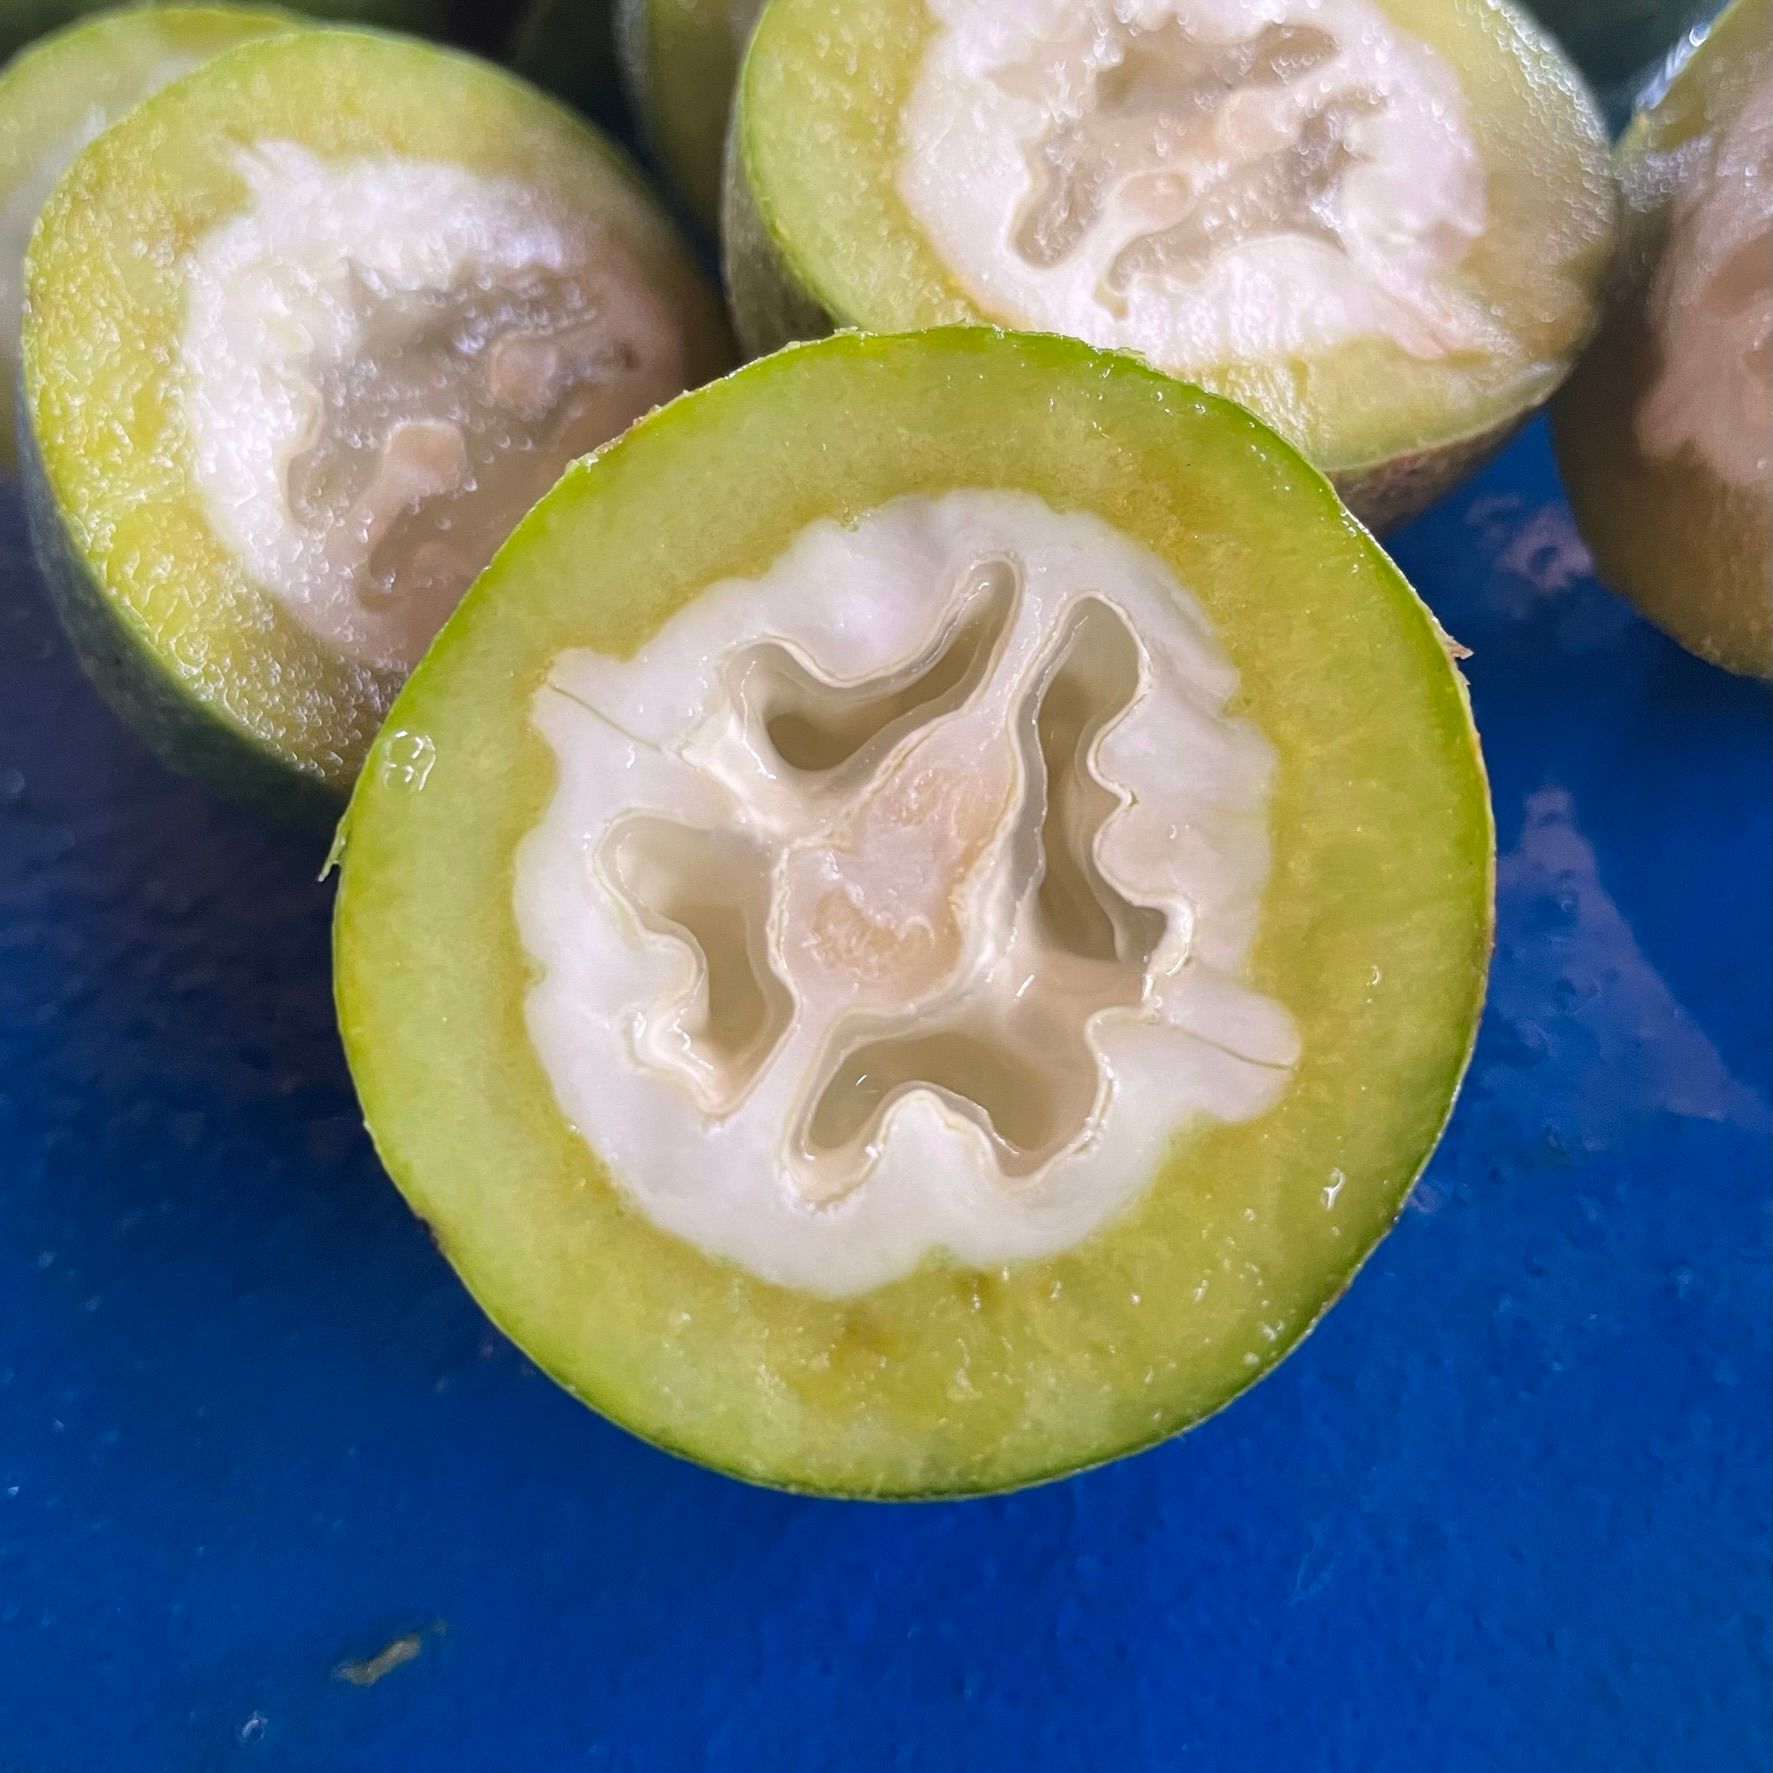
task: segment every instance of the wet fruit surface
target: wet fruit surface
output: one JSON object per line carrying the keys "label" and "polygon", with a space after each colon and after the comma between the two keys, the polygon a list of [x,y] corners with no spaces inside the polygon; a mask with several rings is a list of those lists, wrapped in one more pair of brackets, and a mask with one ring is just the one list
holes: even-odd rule
{"label": "wet fruit surface", "polygon": [[1773,2],[1738,0],[1721,15],[1653,104],[1637,115],[1620,143],[1617,160],[1624,203],[1620,261],[1602,328],[1552,413],[1560,464],[1579,526],[1606,579],[1691,650],[1734,671],[1773,679],[1773,226]]}
{"label": "wet fruit surface", "polygon": [[79,675],[30,570],[11,498],[0,527],[0,1175],[0,1763],[28,1768],[174,1766],[405,1773],[415,1766],[739,1769],[862,1763],[885,1741],[911,1766],[1123,1767],[1345,1765],[1371,1773],[1679,1773],[1764,1763],[1768,1416],[1769,737],[1766,695],[1690,659],[1587,577],[1537,429],[1458,497],[1397,539],[1398,558],[1464,642],[1499,813],[1501,918],[1489,1013],[1459,1117],[1396,1232],[1305,1350],[1228,1415],[1169,1448],[1070,1484],[996,1502],[880,1511],[797,1501],[743,1488],[642,1448],[565,1397],[492,1332],[377,1170],[336,1047],[326,973],[328,899],[312,848],[164,773],[113,721]]}

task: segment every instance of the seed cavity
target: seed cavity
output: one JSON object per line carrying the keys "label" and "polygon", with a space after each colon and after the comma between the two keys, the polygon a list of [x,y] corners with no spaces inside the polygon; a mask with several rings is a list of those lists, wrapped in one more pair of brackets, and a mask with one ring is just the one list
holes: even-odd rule
{"label": "seed cavity", "polygon": [[1191,598],[1155,560],[1094,517],[1059,513],[1024,493],[967,491],[897,500],[848,524],[813,523],[761,578],[708,588],[631,660],[577,650],[557,659],[533,712],[560,770],[555,800],[518,854],[518,926],[540,972],[525,1005],[531,1035],[568,1119],[642,1208],[672,1230],[774,1279],[839,1294],[881,1282],[939,1247],[988,1264],[1070,1245],[1146,1182],[1180,1128],[1259,1113],[1283,1091],[1298,1045],[1289,1015],[1241,978],[1266,876],[1267,745],[1226,706],[1237,683]]}

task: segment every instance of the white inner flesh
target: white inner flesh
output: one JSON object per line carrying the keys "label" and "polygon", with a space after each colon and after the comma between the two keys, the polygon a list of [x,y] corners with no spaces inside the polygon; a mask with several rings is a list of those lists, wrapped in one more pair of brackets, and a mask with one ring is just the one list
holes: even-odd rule
{"label": "white inner flesh", "polygon": [[1093,515],[1060,514],[1030,495],[977,490],[898,499],[849,526],[812,523],[760,578],[712,586],[629,662],[585,650],[562,653],[531,710],[559,765],[556,795],[518,852],[514,899],[521,937],[541,972],[526,1001],[529,1032],[564,1114],[639,1208],[665,1229],[772,1282],[839,1296],[888,1282],[936,1251],[983,1268],[1072,1247],[1146,1185],[1180,1127],[1262,1114],[1282,1093],[1298,1046],[1289,1012],[1245,982],[1268,865],[1269,744],[1226,708],[1237,679],[1198,606],[1160,562]]}
{"label": "white inner flesh", "polygon": [[596,219],[571,213],[515,179],[481,177],[461,166],[386,156],[327,163],[292,141],[265,141],[236,155],[251,201],[205,236],[191,255],[182,362],[195,477],[211,526],[254,578],[312,633],[357,661],[407,669],[513,526],[573,458],[598,446],[686,384],[684,345],[666,302]]}
{"label": "white inner flesh", "polygon": [[1695,142],[1680,151],[1669,171],[1677,186],[1667,240],[1650,292],[1650,313],[1661,356],[1661,372],[1635,415],[1638,441],[1648,455],[1665,459],[1692,445],[1717,475],[1733,485],[1766,490],[1773,468],[1773,82],[1762,80],[1728,128],[1714,141]]}
{"label": "white inner flesh", "polygon": [[61,135],[45,146],[37,158],[0,201],[0,327],[4,327],[8,356],[15,354],[22,324],[23,295],[22,280],[23,261],[37,216],[61,176],[78,154],[135,104],[200,65],[203,57],[169,53],[141,72],[139,83],[128,93],[114,93],[107,103],[88,105]]}
{"label": "white inner flesh", "polygon": [[1383,336],[1423,360],[1505,348],[1497,321],[1446,281],[1486,221],[1485,181],[1457,75],[1438,53],[1400,30],[1368,0],[927,0],[937,22],[903,118],[899,190],[959,285],[994,319],[1135,350],[1174,373],[1311,353],[1363,336]]}

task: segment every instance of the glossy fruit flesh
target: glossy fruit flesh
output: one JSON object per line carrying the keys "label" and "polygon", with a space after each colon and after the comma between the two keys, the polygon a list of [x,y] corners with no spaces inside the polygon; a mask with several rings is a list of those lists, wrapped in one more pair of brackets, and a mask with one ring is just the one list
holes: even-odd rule
{"label": "glossy fruit flesh", "polygon": [[106,12],[34,45],[0,72],[0,373],[5,383],[6,421],[0,440],[0,463],[11,464],[17,430],[10,407],[17,381],[17,344],[22,318],[24,253],[37,215],[57,179],[82,148],[139,101],[219,53],[256,37],[292,28],[298,21],[291,14],[229,7],[155,7]]}

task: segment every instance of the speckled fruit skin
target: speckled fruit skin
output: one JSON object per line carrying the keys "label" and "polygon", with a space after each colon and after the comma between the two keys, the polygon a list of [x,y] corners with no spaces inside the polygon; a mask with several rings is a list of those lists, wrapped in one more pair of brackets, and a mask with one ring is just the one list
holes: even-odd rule
{"label": "speckled fruit skin", "polygon": [[1688,650],[1735,673],[1773,679],[1773,488],[1726,485],[1690,444],[1672,459],[1651,459],[1638,446],[1634,414],[1660,369],[1660,352],[1647,302],[1668,231],[1669,190],[1646,166],[1646,157],[1720,125],[1733,111],[1736,75],[1765,79],[1773,62],[1773,2],[1736,0],[1656,103],[1637,117],[1619,144],[1618,165],[1627,209],[1618,275],[1601,331],[1553,408],[1553,433],[1571,506],[1602,577]]}
{"label": "speckled fruit skin", "polygon": [[[390,1175],[492,1319],[567,1390],[648,1442],[747,1481],[796,1492],[886,1500],[988,1494],[1045,1481],[1140,1450],[1203,1420],[1274,1368],[1322,1318],[1393,1223],[1446,1123],[1476,1035],[1493,933],[1494,837],[1482,756],[1447,636],[1314,469],[1239,407],[1069,338],[953,326],[908,336],[845,334],[785,350],[664,407],[562,479],[476,583],[404,689],[368,758],[342,828],[333,971],[341,1032],[371,1134]],[[970,1275],[935,1264],[854,1299],[825,1300],[771,1286],[664,1233],[625,1204],[599,1159],[562,1120],[522,1023],[523,953],[512,924],[509,859],[552,789],[523,710],[561,645],[628,653],[713,579],[762,568],[805,520],[956,482],[945,424],[965,423],[965,451],[1008,416],[1014,445],[977,472],[982,484],[1017,485],[1037,454],[1047,467],[1032,489],[1088,507],[1108,496],[1150,533],[1224,538],[1229,487],[1286,495],[1300,520],[1278,543],[1304,561],[1307,531],[1390,613],[1358,644],[1407,632],[1411,703],[1424,712],[1407,750],[1434,779],[1437,816],[1422,828],[1438,859],[1414,912],[1459,922],[1444,967],[1401,989],[1422,1024],[1392,1082],[1354,1085],[1365,1125],[1401,1129],[1360,1225],[1325,1258],[1304,1257],[1299,1314],[1235,1371],[1196,1324],[1180,1347],[1153,1320],[1115,1333],[1096,1321],[1068,1353],[1105,1389],[1123,1360],[1172,1362],[1187,1372],[1158,1410],[1133,1381],[1120,1426],[1052,1439],[1004,1401],[1029,1394],[986,1379],[991,1343],[1056,1333],[1066,1307],[1024,1323],[975,1315],[973,1368],[1014,1429],[981,1449],[916,1438],[903,1377],[953,1359],[947,1315]],[[1166,1165],[1137,1205],[1074,1252],[969,1278],[996,1301],[1072,1298],[1092,1272],[1129,1281],[1179,1248],[1160,1215],[1191,1194]],[[697,488],[741,553],[697,539],[693,522],[660,536],[660,471]],[[1252,1149],[1286,1152],[1300,1122],[1269,1116],[1212,1145],[1204,1170],[1239,1177]],[[854,1392],[817,1393],[790,1352],[802,1344],[834,1375],[896,1350],[858,1422]],[[1269,686],[1301,682],[1282,628],[1320,663],[1323,651],[1262,599],[1266,657],[1242,661]],[[1383,763],[1325,764],[1334,746],[1306,742],[1281,769],[1300,805],[1326,802],[1304,779],[1327,766],[1345,791]],[[1328,983],[1306,1036],[1332,1068],[1348,992]],[[721,499],[739,461],[784,468],[765,498]],[[751,1388],[793,1403],[796,1437],[764,1439]],[[1337,915],[1311,898],[1313,964],[1330,979]],[[577,511],[599,562],[570,589],[555,567],[586,556]],[[654,1384],[649,1351],[671,1344],[672,1384]],[[762,1347],[784,1370],[766,1389],[753,1364]],[[1329,720],[1340,741],[1365,718],[1347,710]],[[449,852],[448,880],[418,858]],[[1324,1073],[1297,1101],[1324,1100]],[[488,1213],[487,1178],[497,1175],[499,1208]],[[1314,1223],[1286,1224],[1309,1246]],[[474,951],[440,971],[436,955]]]}
{"label": "speckled fruit skin", "polygon": [[[765,217],[752,187],[741,140],[739,105],[735,103],[729,124],[721,194],[721,254],[729,304],[739,342],[749,356],[764,355],[791,341],[819,337],[852,324],[868,326],[861,317],[836,315],[820,303],[808,268],[798,265]],[[1383,534],[1416,516],[1493,457],[1552,396],[1549,386],[1539,399],[1524,404],[1499,421],[1378,460],[1323,467],[1342,500],[1375,534]]]}
{"label": "speckled fruit skin", "polygon": [[322,831],[336,824],[347,800],[345,787],[268,750],[195,697],[133,628],[119,605],[99,588],[61,521],[28,421],[21,423],[17,440],[21,490],[33,554],[82,668],[115,712],[170,768],[207,779],[218,789],[266,816]]}
{"label": "speckled fruit skin", "polygon": [[614,128],[624,124],[624,106],[617,60],[610,0],[532,0],[511,36],[505,59],[514,71],[568,103],[599,124]]}

